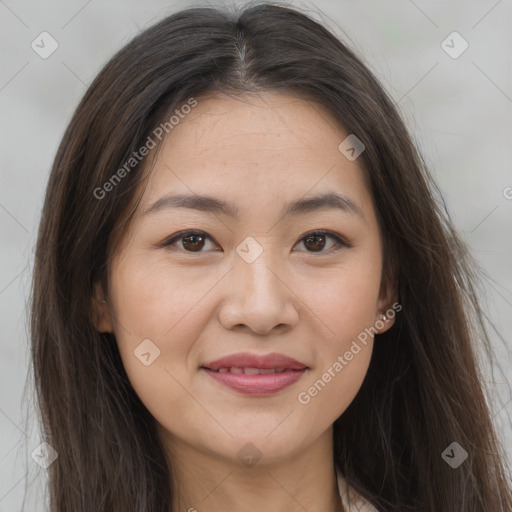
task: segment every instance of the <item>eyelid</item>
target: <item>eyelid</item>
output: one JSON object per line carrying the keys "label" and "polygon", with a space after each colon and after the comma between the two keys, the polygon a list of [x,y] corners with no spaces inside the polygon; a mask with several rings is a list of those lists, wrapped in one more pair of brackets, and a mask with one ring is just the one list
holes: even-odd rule
{"label": "eyelid", "polygon": [[[299,252],[306,252],[309,254],[328,254],[336,251],[342,248],[352,248],[353,246],[348,240],[341,235],[332,231],[323,229],[318,229],[314,230],[311,230],[301,235],[294,246],[301,242],[303,242],[306,237],[316,234],[324,235],[333,239],[339,245],[326,251],[313,252],[301,251]],[[181,239],[189,235],[198,235],[210,240],[217,245],[219,245],[212,236],[205,232],[200,230],[189,229],[178,232],[172,235],[159,244],[158,247],[169,247]],[[200,254],[207,251],[182,251],[191,254]]]}
{"label": "eyelid", "polygon": [[[352,248],[353,246],[346,238],[339,234],[329,230],[321,229],[315,229],[317,230],[312,230],[305,233],[299,237],[298,243],[303,241],[303,239],[310,235],[319,234],[327,236],[332,238],[341,246],[347,248]],[[311,252],[309,254],[319,254],[332,252],[338,249],[332,249],[328,251],[320,251],[319,253]]]}
{"label": "eyelid", "polygon": [[[200,230],[189,229],[187,230],[180,231],[163,240],[157,247],[169,247],[181,239],[191,235],[198,235],[210,240],[217,245],[219,245],[212,236],[205,232]],[[183,251],[188,253],[193,254],[195,253],[192,251]],[[198,254],[205,251],[198,251],[197,254]]]}

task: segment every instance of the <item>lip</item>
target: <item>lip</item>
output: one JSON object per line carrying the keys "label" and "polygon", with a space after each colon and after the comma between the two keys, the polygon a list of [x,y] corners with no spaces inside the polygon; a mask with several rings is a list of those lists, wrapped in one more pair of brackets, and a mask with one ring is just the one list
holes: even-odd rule
{"label": "lip", "polygon": [[283,368],[291,370],[301,370],[307,368],[306,365],[290,357],[277,353],[272,353],[264,355],[247,353],[236,353],[202,365],[203,368],[207,368],[213,370],[217,370],[221,368],[231,367],[250,368],[268,369],[273,368]]}
{"label": "lip", "polygon": [[[236,353],[202,365],[200,369],[221,384],[239,393],[254,396],[258,395],[262,396],[276,393],[290,386],[302,377],[309,367],[290,357],[276,353],[261,355],[246,353]],[[222,372],[216,371],[222,368],[256,368],[262,370],[267,370],[275,368],[285,369],[279,373],[253,374]]]}

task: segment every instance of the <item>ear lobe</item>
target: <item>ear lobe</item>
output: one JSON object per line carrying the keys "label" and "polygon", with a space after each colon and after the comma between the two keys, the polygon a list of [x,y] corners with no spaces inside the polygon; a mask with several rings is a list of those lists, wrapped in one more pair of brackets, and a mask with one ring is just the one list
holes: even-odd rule
{"label": "ear lobe", "polygon": [[112,319],[107,301],[104,293],[103,288],[99,282],[95,282],[94,285],[94,297],[92,297],[93,324],[98,332],[110,333],[114,332]]}

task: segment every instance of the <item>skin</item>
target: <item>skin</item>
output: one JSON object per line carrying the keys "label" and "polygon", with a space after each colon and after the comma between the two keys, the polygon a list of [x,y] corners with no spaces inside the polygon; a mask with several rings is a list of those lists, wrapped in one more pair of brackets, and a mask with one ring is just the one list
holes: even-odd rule
{"label": "skin", "polygon": [[[284,93],[269,92],[237,99],[220,94],[198,98],[198,104],[167,136],[148,177],[147,186],[125,237],[110,259],[108,294],[96,284],[99,313],[98,331],[115,333],[123,363],[135,391],[155,419],[173,468],[174,510],[208,512],[235,511],[336,511],[340,500],[332,462],[332,425],[354,399],[368,370],[373,338],[307,405],[298,402],[298,393],[306,391],[347,351],[360,332],[373,325],[394,304],[395,292],[382,284],[382,241],[372,200],[359,160],[349,161],[337,148],[348,135],[322,106]],[[262,354],[277,352],[290,356],[310,367],[298,382],[272,395],[263,397],[244,396],[216,382],[199,367],[206,362],[241,351]],[[240,218],[185,208],[161,209],[145,215],[145,211],[160,198],[170,193],[205,194],[236,204]],[[352,199],[364,216],[333,208],[282,218],[281,208],[288,202],[324,192],[336,192]],[[200,243],[178,239],[172,248],[158,245],[174,234],[187,229],[200,230],[212,238]],[[324,228],[349,240],[351,247],[337,246],[336,240],[326,236],[324,246],[304,241],[304,235]],[[147,367],[134,354],[135,348],[147,338],[160,349],[160,355]],[[264,251],[249,264],[235,250],[247,236],[253,237]],[[236,454],[250,442],[262,457],[250,468]],[[387,330],[394,321],[389,318],[379,332]]]}

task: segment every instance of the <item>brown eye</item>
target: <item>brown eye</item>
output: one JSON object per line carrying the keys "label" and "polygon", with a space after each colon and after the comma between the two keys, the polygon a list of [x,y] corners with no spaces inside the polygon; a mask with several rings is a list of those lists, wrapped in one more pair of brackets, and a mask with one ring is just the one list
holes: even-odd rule
{"label": "brown eye", "polygon": [[[170,238],[163,242],[160,246],[169,248],[170,250],[174,250],[178,249],[190,253],[197,253],[206,252],[208,248],[205,249],[208,241],[215,246],[215,243],[211,237],[202,231],[184,231],[174,235]],[[307,252],[314,253],[326,253],[333,252],[343,247],[348,248],[353,246],[340,236],[334,233],[327,231],[316,231],[305,235],[300,239],[299,243],[303,243]]]}
{"label": "brown eye", "polygon": [[313,234],[308,236],[304,239],[304,243],[308,250],[316,251],[320,251],[324,248],[325,244],[325,239],[326,239],[325,235],[321,234]]}
{"label": "brown eye", "polygon": [[[301,238],[300,243],[303,243],[308,252],[329,252],[334,251],[342,247],[353,247],[340,236],[327,231],[316,231],[305,235]],[[330,240],[334,242],[324,250],[330,238]]]}
{"label": "brown eye", "polygon": [[192,234],[194,235],[189,235],[181,238],[183,247],[189,251],[200,251],[204,247],[205,237],[201,235]]}
{"label": "brown eye", "polygon": [[208,240],[213,244],[212,238],[205,233],[200,231],[184,231],[176,234],[162,243],[161,246],[166,247],[172,250],[178,249],[187,252],[194,252],[198,253],[202,252],[206,252],[205,247]]}

